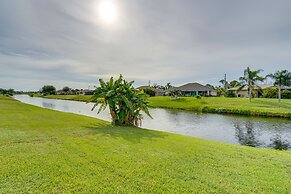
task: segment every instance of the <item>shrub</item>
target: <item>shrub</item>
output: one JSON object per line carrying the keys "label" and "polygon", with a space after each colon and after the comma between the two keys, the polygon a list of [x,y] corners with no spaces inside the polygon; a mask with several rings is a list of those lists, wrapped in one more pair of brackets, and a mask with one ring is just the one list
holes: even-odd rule
{"label": "shrub", "polygon": [[227,90],[225,94],[226,97],[235,97],[235,93],[233,91]]}
{"label": "shrub", "polygon": [[270,88],[267,88],[263,90],[263,97],[266,98],[278,98],[278,88],[274,87]]}
{"label": "shrub", "polygon": [[54,86],[50,85],[46,85],[42,87],[41,92],[43,95],[51,95],[56,94],[56,88]]}
{"label": "shrub", "polygon": [[151,97],[155,96],[156,95],[156,91],[153,90],[149,88],[147,88],[143,90],[144,92],[145,93]]}
{"label": "shrub", "polygon": [[287,90],[283,90],[281,95],[282,97],[282,99],[291,99],[291,91]]}

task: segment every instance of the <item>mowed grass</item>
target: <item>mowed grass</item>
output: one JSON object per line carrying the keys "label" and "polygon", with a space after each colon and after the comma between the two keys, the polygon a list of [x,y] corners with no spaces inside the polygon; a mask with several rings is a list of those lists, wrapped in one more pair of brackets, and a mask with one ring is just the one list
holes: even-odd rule
{"label": "mowed grass", "polygon": [[36,94],[36,97],[42,97],[52,99],[58,99],[67,100],[80,101],[89,102],[91,99],[92,95],[51,95],[43,96],[41,95],[37,96]]}
{"label": "mowed grass", "polygon": [[262,149],[226,144],[173,134],[131,127],[111,127],[108,122],[88,117],[45,109],[25,104],[7,97],[0,97],[0,193],[68,193],[72,192],[81,193],[109,193],[113,192],[130,193],[188,193],[192,192],[207,193],[291,193],[291,152]]}
{"label": "mowed grass", "polygon": [[[160,96],[158,97],[153,97],[149,98],[150,106],[152,107],[177,109],[195,111],[217,113],[239,114],[242,115],[263,116],[274,117],[280,117],[291,118],[291,99],[283,99],[279,108],[277,99],[257,98],[252,99],[251,104],[247,98],[236,98],[214,97],[202,97],[202,99],[198,99],[194,97],[180,97],[177,101],[172,99],[168,96]],[[44,98],[57,99],[69,100],[82,101],[89,102],[92,96],[90,95],[50,95],[48,96],[44,96]]]}
{"label": "mowed grass", "polygon": [[149,98],[150,104],[153,107],[168,108],[189,110],[200,111],[204,112],[225,113],[237,114],[246,115],[269,116],[280,117],[286,117],[291,118],[291,99],[283,99],[280,107],[278,107],[278,99],[256,98],[252,99],[252,103],[246,98],[236,98],[214,97],[203,97],[202,99],[198,99],[194,97],[181,97],[176,101],[167,96],[161,96],[159,97],[153,97]]}

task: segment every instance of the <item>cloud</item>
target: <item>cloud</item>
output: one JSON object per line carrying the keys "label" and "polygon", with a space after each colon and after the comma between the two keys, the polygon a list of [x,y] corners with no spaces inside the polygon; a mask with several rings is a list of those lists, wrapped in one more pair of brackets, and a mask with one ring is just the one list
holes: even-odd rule
{"label": "cloud", "polygon": [[278,2],[270,1],[220,1],[186,0],[178,1],[146,0],[136,1],[132,0],[114,1],[118,7],[119,15],[117,22],[111,25],[104,25],[99,21],[94,8],[100,1],[56,0],[45,1],[33,0],[22,1],[12,0],[1,0],[0,8],[0,87],[9,87],[25,90],[39,89],[44,83],[53,83],[60,87],[67,85],[74,87],[85,87],[96,84],[99,78],[104,78],[114,75],[124,74],[126,78],[136,80],[136,85],[149,83],[148,81],[164,84],[170,82],[176,85],[188,82],[199,81],[206,83],[218,84],[218,80],[227,72],[229,79],[236,79],[240,76],[246,66],[265,69],[266,73],[281,69],[291,69],[289,64],[291,57],[288,52],[291,48],[290,32],[291,28],[289,7],[291,3],[285,0]]}

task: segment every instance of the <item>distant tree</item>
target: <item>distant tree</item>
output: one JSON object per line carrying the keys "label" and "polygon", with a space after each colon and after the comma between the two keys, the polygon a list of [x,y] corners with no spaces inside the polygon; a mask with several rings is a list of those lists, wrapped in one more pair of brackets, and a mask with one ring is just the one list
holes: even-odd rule
{"label": "distant tree", "polygon": [[281,96],[282,94],[282,99],[291,99],[291,91],[287,90],[283,90]]}
{"label": "distant tree", "polygon": [[181,94],[181,91],[179,90],[174,90],[176,89],[172,90],[169,92],[169,94],[173,99],[178,100],[178,96],[182,95]]}
{"label": "distant tree", "polygon": [[71,94],[74,95],[78,95],[80,90],[78,89],[71,89]]}
{"label": "distant tree", "polygon": [[145,93],[151,97],[155,96],[156,95],[156,91],[154,91],[154,90],[149,88],[145,88],[144,90],[143,88],[144,93]]}
{"label": "distant tree", "polygon": [[11,96],[13,96],[14,92],[15,93],[14,89],[11,89],[11,88],[7,90],[7,94]]}
{"label": "distant tree", "polygon": [[235,93],[233,91],[229,90],[227,90],[225,94],[225,97],[235,97]]}
{"label": "distant tree", "polygon": [[248,68],[244,70],[244,76],[239,78],[240,82],[241,80],[241,85],[238,90],[239,91],[240,91],[245,87],[247,87],[249,97],[249,101],[251,102],[253,94],[255,87],[260,87],[255,83],[259,81],[262,82],[265,78],[258,75],[264,70],[258,69],[260,70],[251,70],[250,67],[246,67]]}
{"label": "distant tree", "polygon": [[277,98],[278,96],[278,88],[274,87],[270,87],[272,88],[267,88],[263,90],[263,97],[266,98]]}
{"label": "distant tree", "polygon": [[136,90],[133,86],[133,81],[129,82],[125,81],[121,74],[120,77],[115,81],[112,76],[106,83],[103,79],[99,79],[100,86],[95,88],[92,100],[95,104],[92,109],[93,111],[99,104],[100,106],[98,112],[99,113],[109,107],[109,111],[111,115],[112,121],[112,125],[137,125],[137,126],[141,125],[142,116],[141,111],[142,111],[152,118],[148,110],[148,104],[147,100],[146,100],[148,96],[142,91]]}
{"label": "distant tree", "polygon": [[206,86],[212,89],[216,89],[214,88],[216,87],[210,84],[206,84]]}
{"label": "distant tree", "polygon": [[270,74],[265,77],[269,77],[275,80],[274,85],[276,85],[278,88],[278,102],[280,107],[281,99],[281,94],[282,86],[290,86],[291,84],[291,72],[288,72],[288,70],[280,70],[282,71],[278,71],[273,74]]}
{"label": "distant tree", "polygon": [[168,83],[164,86],[164,89],[167,90],[173,87],[170,82]]}
{"label": "distant tree", "polygon": [[219,81],[225,89],[228,87],[229,83],[224,79],[223,79]]}
{"label": "distant tree", "polygon": [[65,86],[62,90],[66,93],[67,93],[72,89],[67,86]]}
{"label": "distant tree", "polygon": [[229,85],[230,88],[238,87],[242,84],[238,81],[236,80],[234,80],[230,82]]}
{"label": "distant tree", "polygon": [[165,90],[165,86],[157,85],[159,84],[154,83],[153,88]]}
{"label": "distant tree", "polygon": [[44,95],[51,95],[56,94],[56,88],[54,86],[50,85],[46,85],[44,86],[43,86],[40,92]]}
{"label": "distant tree", "polygon": [[0,88],[0,94],[9,96],[13,96],[14,92],[15,93],[14,89],[4,89]]}
{"label": "distant tree", "polygon": [[220,86],[216,86],[218,87],[215,87],[216,93],[217,91],[217,96],[221,96],[225,95],[225,89]]}

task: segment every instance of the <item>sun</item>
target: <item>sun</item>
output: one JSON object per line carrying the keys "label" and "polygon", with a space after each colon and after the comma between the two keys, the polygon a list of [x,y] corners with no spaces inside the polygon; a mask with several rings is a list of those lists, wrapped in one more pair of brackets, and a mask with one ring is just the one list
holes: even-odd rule
{"label": "sun", "polygon": [[101,22],[109,24],[114,22],[117,18],[118,13],[117,10],[116,6],[112,1],[108,0],[103,0],[97,4],[97,10],[96,10],[101,21]]}

